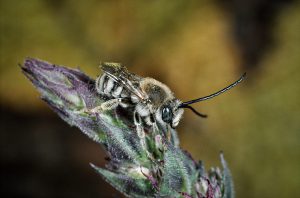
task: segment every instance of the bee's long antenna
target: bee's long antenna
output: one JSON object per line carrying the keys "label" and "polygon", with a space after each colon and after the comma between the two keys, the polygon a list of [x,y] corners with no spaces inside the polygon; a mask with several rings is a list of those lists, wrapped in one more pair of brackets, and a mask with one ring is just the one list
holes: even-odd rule
{"label": "bee's long antenna", "polygon": [[234,87],[238,84],[245,78],[246,74],[245,72],[238,80],[226,87],[221,90],[219,90],[219,91],[207,96],[203,97],[188,101],[184,102],[179,105],[179,108],[190,108],[190,106],[188,106],[188,105],[202,101],[210,99],[219,95],[229,90]]}
{"label": "bee's long antenna", "polygon": [[203,114],[195,110],[192,106],[187,105],[183,108],[187,108],[191,110],[197,115],[204,118],[207,118],[207,115],[205,114]]}

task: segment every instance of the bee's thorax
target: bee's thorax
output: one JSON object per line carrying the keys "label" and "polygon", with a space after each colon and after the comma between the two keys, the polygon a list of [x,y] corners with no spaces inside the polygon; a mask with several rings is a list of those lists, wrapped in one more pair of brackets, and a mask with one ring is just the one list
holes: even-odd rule
{"label": "bee's thorax", "polygon": [[158,108],[160,106],[168,100],[174,98],[173,94],[169,88],[164,84],[154,79],[150,78],[144,78],[140,83],[140,87],[141,89],[147,96],[154,108]]}

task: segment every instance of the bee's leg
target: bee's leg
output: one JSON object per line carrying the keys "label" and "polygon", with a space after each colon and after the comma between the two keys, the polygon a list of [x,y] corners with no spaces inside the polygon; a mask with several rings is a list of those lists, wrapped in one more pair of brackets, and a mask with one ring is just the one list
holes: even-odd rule
{"label": "bee's leg", "polygon": [[144,147],[146,146],[145,143],[145,134],[144,129],[142,125],[142,122],[141,117],[135,109],[133,116],[134,122],[134,123],[136,127],[137,134],[141,141],[142,146]]}
{"label": "bee's leg", "polygon": [[150,114],[144,118],[145,123],[149,126],[152,126],[155,122],[155,118],[154,120],[153,114]]}
{"label": "bee's leg", "polygon": [[104,102],[100,105],[101,109],[105,111],[105,110],[109,110],[114,109],[120,104],[122,103],[122,99],[120,98],[114,98],[116,99],[111,99],[105,102]]}
{"label": "bee's leg", "polygon": [[140,142],[142,146],[146,152],[148,157],[152,160],[154,160],[154,158],[152,154],[148,152],[148,151],[145,138],[145,134],[144,127],[142,125],[142,119],[138,112],[135,109],[134,114],[134,123],[136,127],[137,134],[140,139]]}
{"label": "bee's leg", "polygon": [[111,99],[107,101],[102,103],[101,105],[96,107],[92,109],[89,109],[85,110],[85,111],[93,113],[99,113],[107,110],[111,110],[117,107],[117,106],[122,104],[122,98],[118,98],[114,99]]}
{"label": "bee's leg", "polygon": [[135,108],[137,112],[143,119],[143,120],[147,126],[154,127],[156,127],[155,129],[157,129],[157,125],[154,117],[153,113],[151,113],[148,106],[142,103],[138,103]]}
{"label": "bee's leg", "polygon": [[152,127],[153,127],[154,131],[156,131],[154,130],[158,131],[158,127],[155,119],[153,114],[150,114],[144,118],[145,123],[149,126]]}
{"label": "bee's leg", "polygon": [[148,106],[145,104],[141,102],[137,104],[136,103],[135,109],[137,112],[139,116],[143,117],[143,120],[146,116],[147,118],[150,114],[150,111]]}
{"label": "bee's leg", "polygon": [[136,110],[134,110],[133,117],[134,122],[135,126],[139,127],[143,127],[140,125],[142,125],[142,121],[140,116]]}

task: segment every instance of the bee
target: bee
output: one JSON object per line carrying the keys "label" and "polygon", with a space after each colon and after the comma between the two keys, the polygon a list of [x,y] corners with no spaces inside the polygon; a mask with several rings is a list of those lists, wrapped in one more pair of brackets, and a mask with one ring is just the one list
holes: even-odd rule
{"label": "bee", "polygon": [[183,102],[176,98],[168,86],[150,77],[141,77],[131,73],[123,66],[117,63],[102,63],[100,67],[104,73],[96,79],[96,85],[95,83],[96,90],[99,94],[108,98],[108,100],[102,104],[102,109],[112,109],[118,106],[125,108],[133,107],[133,118],[135,126],[148,126],[148,127],[160,125],[161,126],[175,128],[181,119],[185,108],[192,110],[195,114],[201,117],[207,117],[207,116],[197,111],[190,105],[201,101],[210,99],[227,91],[241,82],[245,78],[246,74],[245,72],[238,80],[226,87],[210,95],[192,100]]}

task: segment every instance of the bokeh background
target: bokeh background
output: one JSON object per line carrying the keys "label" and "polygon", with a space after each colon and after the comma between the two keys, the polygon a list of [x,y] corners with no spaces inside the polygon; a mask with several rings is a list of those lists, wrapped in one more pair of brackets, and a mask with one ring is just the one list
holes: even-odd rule
{"label": "bokeh background", "polygon": [[122,62],[133,72],[143,76],[151,76],[169,85],[177,97],[183,100],[187,100],[212,93],[237,79],[246,70],[248,74],[247,80],[236,88],[214,99],[193,105],[200,111],[209,115],[209,119],[202,119],[187,111],[178,129],[181,140],[181,146],[192,154],[194,158],[204,160],[206,167],[219,165],[218,151],[223,150],[233,175],[237,197],[251,198],[256,197],[300,197],[300,35],[300,2],[289,0],[210,0],[188,1],[184,0],[170,1],[163,0],[143,1],[117,1],[25,0],[0,0],[0,59],[1,157],[1,194],[5,197],[122,197],[89,167],[89,161],[103,167],[105,154],[99,145],[90,140],[76,129],[70,127],[56,116],[39,98],[38,94],[31,84],[22,74],[18,66],[27,56],[43,59],[56,64],[79,68],[95,78],[100,72],[98,66],[100,61]]}

